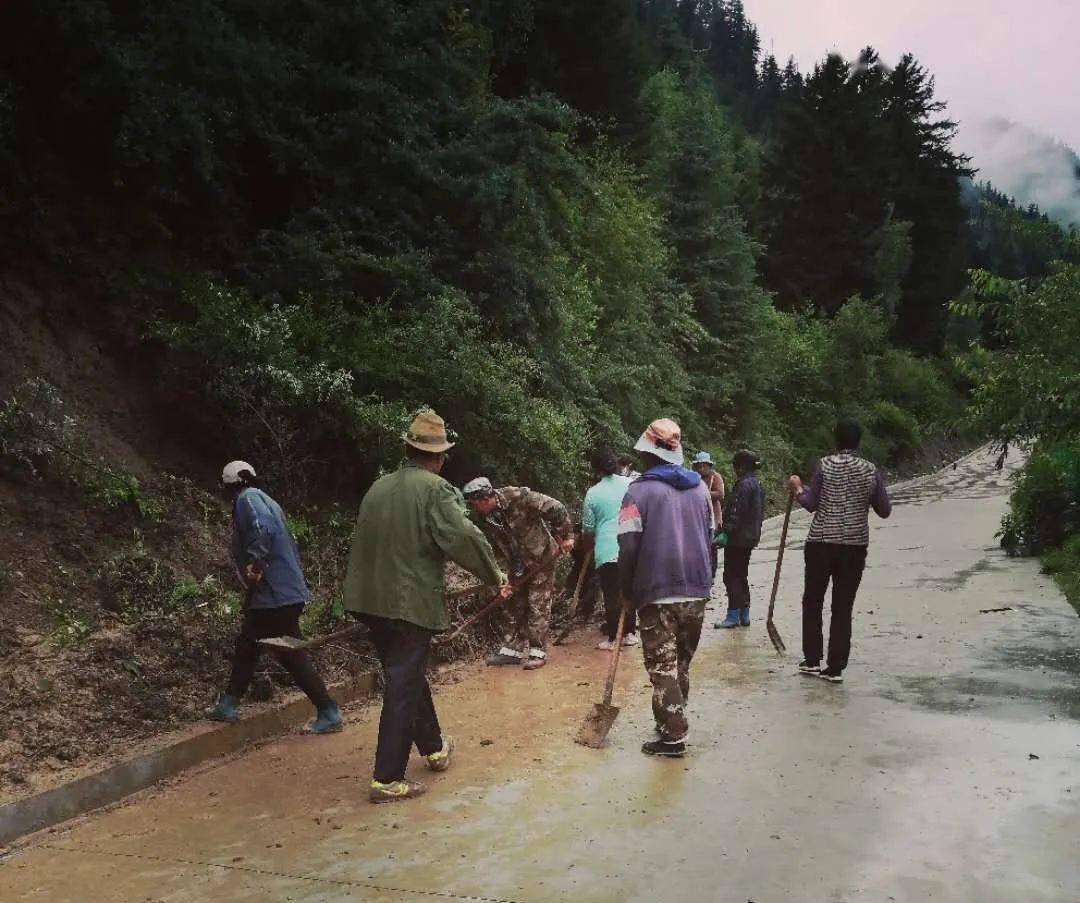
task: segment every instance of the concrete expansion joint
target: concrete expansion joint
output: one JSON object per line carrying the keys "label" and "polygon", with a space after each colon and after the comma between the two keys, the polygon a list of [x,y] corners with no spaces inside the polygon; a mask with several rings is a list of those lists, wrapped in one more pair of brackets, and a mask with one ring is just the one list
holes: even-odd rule
{"label": "concrete expansion joint", "polygon": [[348,879],[338,879],[306,874],[298,874],[251,866],[181,858],[163,857],[146,854],[46,843],[39,847],[57,852],[78,853],[177,865],[194,866],[255,874],[260,876],[379,891],[379,892],[485,903],[525,903],[502,897],[490,897],[455,893],[451,891],[440,891],[395,887]]}

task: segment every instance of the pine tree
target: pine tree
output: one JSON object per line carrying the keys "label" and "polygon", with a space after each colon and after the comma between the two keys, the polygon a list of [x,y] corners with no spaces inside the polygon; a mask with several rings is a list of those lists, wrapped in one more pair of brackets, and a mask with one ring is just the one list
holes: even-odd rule
{"label": "pine tree", "polygon": [[757,284],[756,257],[759,249],[749,235],[739,208],[741,179],[738,131],[715,101],[709,81],[701,73],[684,80],[668,69],[650,79],[641,95],[647,129],[643,163],[649,186],[667,211],[670,236],[675,250],[675,275],[691,297],[696,317],[712,338],[697,356],[695,374],[699,380],[700,404],[711,422],[738,429],[758,374],[759,359],[755,339],[770,301]]}
{"label": "pine tree", "polygon": [[768,283],[784,306],[798,307],[810,302],[823,312],[836,312],[852,294],[875,295],[880,284],[875,262],[888,212],[888,185],[889,153],[881,128],[876,97],[869,87],[881,76],[870,71],[856,71],[839,56],[831,55],[807,79],[802,97],[787,108],[781,122],[778,142],[765,165],[765,211],[769,250],[766,262]]}
{"label": "pine tree", "polygon": [[957,125],[947,118],[938,118],[945,106],[934,99],[934,80],[924,68],[908,53],[889,74],[883,87],[882,117],[896,162],[892,170],[891,193],[895,200],[897,217],[911,222],[912,264],[905,278],[895,334],[902,343],[920,351],[939,351],[943,340],[948,301],[961,291],[966,281],[961,232],[966,214],[961,203],[960,177],[971,175],[968,158],[950,149]]}

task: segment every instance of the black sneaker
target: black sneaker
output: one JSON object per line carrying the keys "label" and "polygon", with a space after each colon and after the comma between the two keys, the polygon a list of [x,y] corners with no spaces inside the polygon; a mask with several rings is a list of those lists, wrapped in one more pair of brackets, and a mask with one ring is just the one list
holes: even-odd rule
{"label": "black sneaker", "polygon": [[836,683],[842,683],[843,679],[842,672],[827,668],[820,671],[820,678],[829,682]]}
{"label": "black sneaker", "polygon": [[799,673],[812,676],[819,676],[821,672],[820,664],[811,664],[805,661],[799,663],[798,669]]}
{"label": "black sneaker", "polygon": [[685,743],[682,741],[673,742],[660,739],[644,743],[641,751],[647,755],[663,757],[674,757],[676,758],[685,756]]}

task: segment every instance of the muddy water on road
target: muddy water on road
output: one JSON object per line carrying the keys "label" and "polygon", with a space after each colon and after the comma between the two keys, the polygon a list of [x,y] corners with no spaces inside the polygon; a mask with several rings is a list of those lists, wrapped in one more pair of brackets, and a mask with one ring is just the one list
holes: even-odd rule
{"label": "muddy water on road", "polygon": [[[441,718],[459,742],[459,758],[448,774],[430,778],[430,794],[412,803],[374,808],[364,801],[378,711],[355,709],[346,733],[328,738],[293,737],[188,777],[166,789],[57,833],[0,866],[0,900],[320,900],[677,901],[1080,901],[1080,621],[1033,562],[1008,560],[993,548],[993,534],[1005,504],[1006,479],[981,455],[928,481],[900,489],[894,518],[875,527],[866,578],[858,601],[852,662],[841,687],[796,675],[802,542],[808,520],[795,519],[776,621],[793,654],[777,658],[758,619],[748,631],[707,631],[692,672],[692,752],[685,760],[654,761],[639,754],[651,727],[646,677],[636,648],[627,656],[615,702],[624,707],[605,750],[577,748],[570,739],[602,689],[605,654],[591,649],[593,635],[557,651],[542,672],[466,667],[437,695]],[[773,525],[754,559],[751,576],[760,615],[774,565],[778,529]]]}

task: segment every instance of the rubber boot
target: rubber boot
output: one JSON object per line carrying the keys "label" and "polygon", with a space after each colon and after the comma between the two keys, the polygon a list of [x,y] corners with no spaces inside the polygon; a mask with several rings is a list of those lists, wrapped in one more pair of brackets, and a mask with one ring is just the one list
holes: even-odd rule
{"label": "rubber boot", "polygon": [[336,702],[332,701],[317,711],[317,716],[306,731],[311,734],[324,734],[338,732],[343,729],[343,718]]}
{"label": "rubber boot", "polygon": [[234,723],[239,720],[238,699],[226,693],[221,695],[216,705],[207,712],[207,717],[212,720],[230,723]]}
{"label": "rubber boot", "polygon": [[740,622],[740,610],[729,608],[726,616],[723,621],[719,621],[714,624],[714,628],[719,629],[731,629],[739,626]]}
{"label": "rubber boot", "polygon": [[740,626],[746,627],[750,626],[751,621],[750,616],[750,608],[748,606],[740,609]]}

